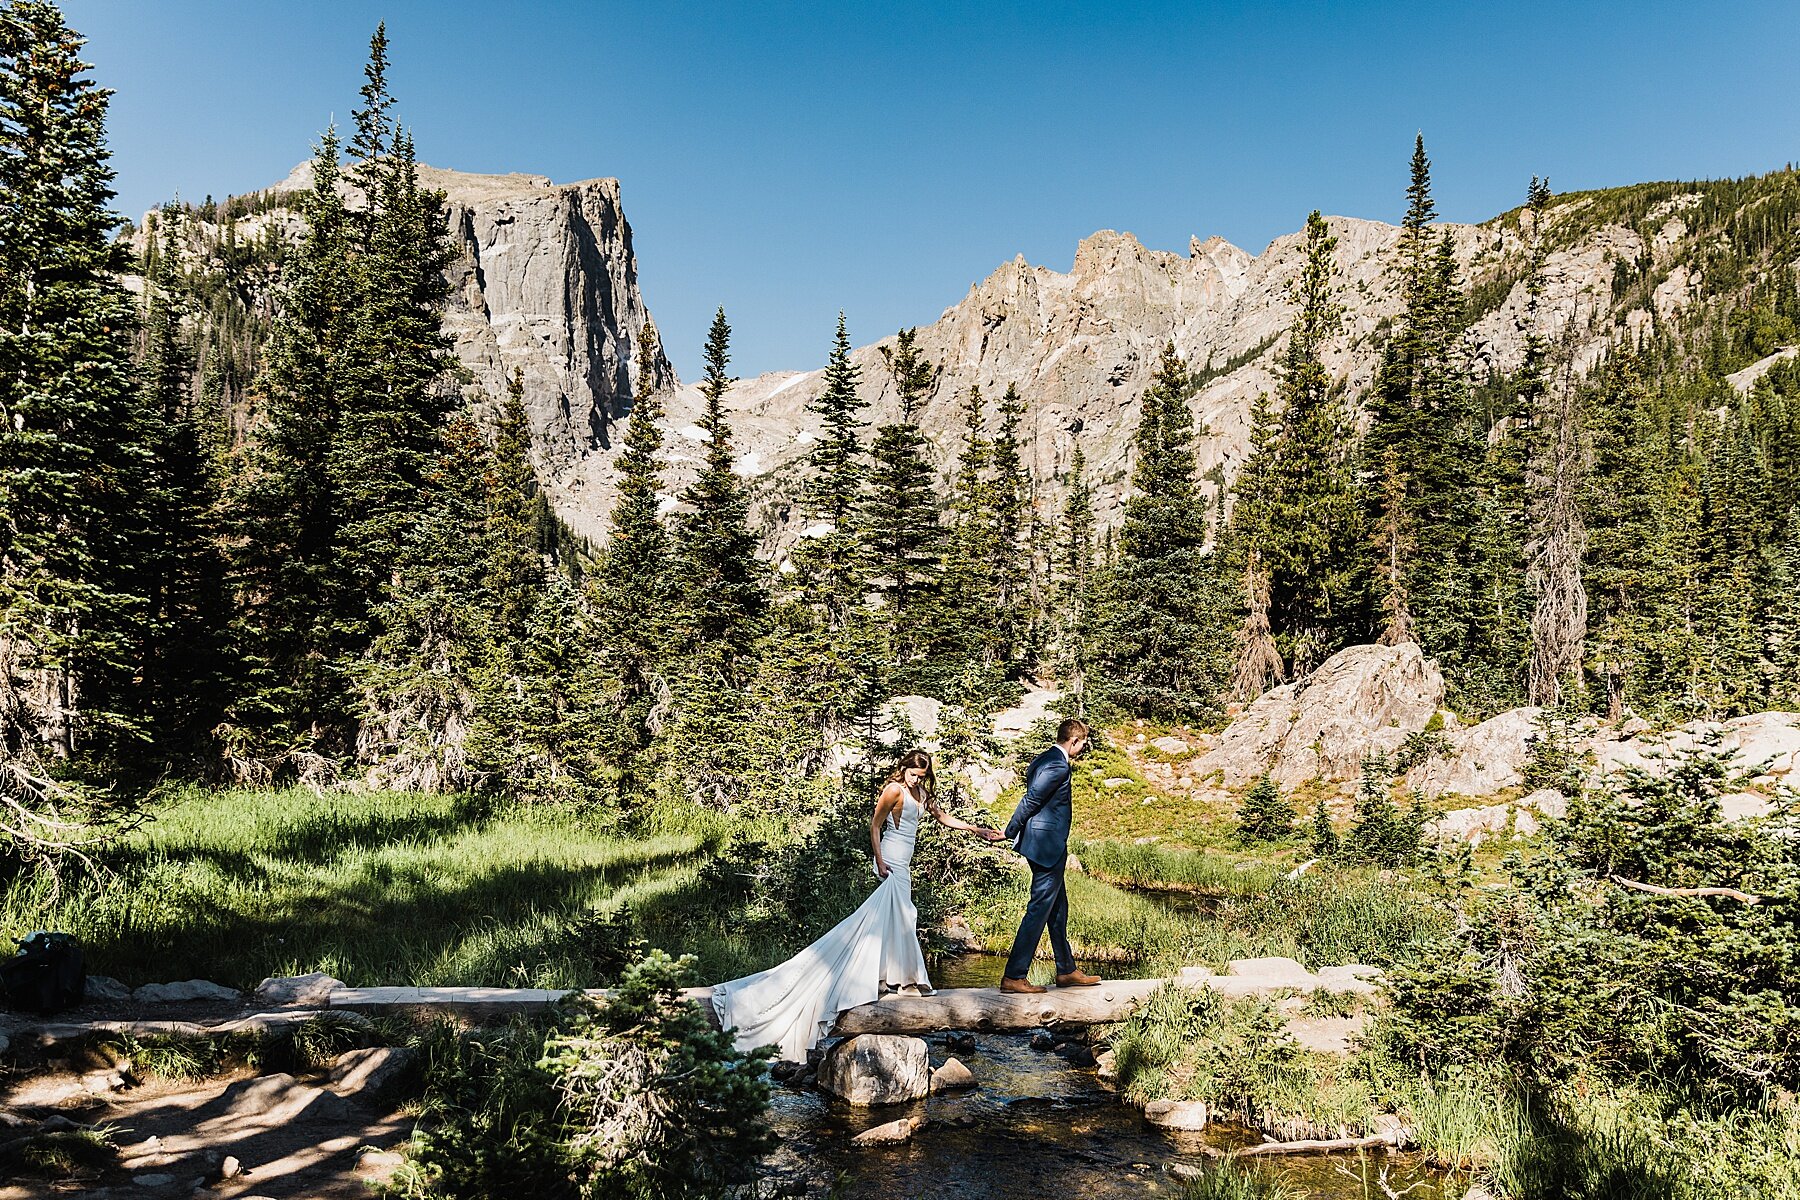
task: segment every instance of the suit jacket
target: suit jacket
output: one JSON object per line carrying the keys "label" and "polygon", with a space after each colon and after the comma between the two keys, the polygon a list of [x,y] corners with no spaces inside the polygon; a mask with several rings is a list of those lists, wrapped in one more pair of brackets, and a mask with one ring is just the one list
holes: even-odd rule
{"label": "suit jacket", "polygon": [[1058,746],[1053,746],[1033,760],[1026,774],[1025,793],[1004,830],[1022,856],[1037,867],[1053,868],[1065,862],[1072,819],[1072,768],[1064,752]]}

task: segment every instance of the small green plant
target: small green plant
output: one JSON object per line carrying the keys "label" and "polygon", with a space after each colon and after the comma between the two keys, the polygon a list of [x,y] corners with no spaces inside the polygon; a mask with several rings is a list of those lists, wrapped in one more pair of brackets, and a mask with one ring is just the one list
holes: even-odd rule
{"label": "small green plant", "polygon": [[1341,847],[1341,856],[1347,861],[1389,868],[1413,864],[1420,857],[1422,846],[1422,829],[1427,814],[1416,800],[1410,810],[1404,812],[1391,798],[1394,770],[1384,755],[1373,753],[1364,757],[1352,825]]}
{"label": "small green plant", "polygon": [[1308,997],[1303,1010],[1306,1016],[1316,1018],[1342,1018],[1354,1016],[1364,1007],[1364,996],[1354,991],[1337,992],[1319,988]]}
{"label": "small green plant", "polygon": [[680,993],[692,980],[693,961],[653,951],[625,972],[604,1006],[582,1001],[563,1011],[550,1026],[518,1024],[498,1033],[442,1036],[429,1051],[427,1110],[413,1144],[413,1165],[400,1186],[406,1196],[474,1200],[503,1195],[632,1200],[711,1200],[754,1182],[759,1158],[774,1142],[766,1120],[769,1049],[743,1053]]}

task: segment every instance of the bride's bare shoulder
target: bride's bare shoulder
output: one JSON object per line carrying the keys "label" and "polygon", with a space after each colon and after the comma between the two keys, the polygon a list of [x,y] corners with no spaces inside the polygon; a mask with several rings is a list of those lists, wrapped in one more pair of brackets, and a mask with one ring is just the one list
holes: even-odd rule
{"label": "bride's bare shoulder", "polygon": [[878,805],[890,803],[902,796],[905,790],[903,785],[897,781],[887,781],[878,797]]}

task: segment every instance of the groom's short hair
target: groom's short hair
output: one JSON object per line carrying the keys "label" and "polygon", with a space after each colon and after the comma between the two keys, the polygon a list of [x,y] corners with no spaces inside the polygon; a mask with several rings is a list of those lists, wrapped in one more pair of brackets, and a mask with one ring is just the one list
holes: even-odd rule
{"label": "groom's short hair", "polygon": [[1090,729],[1087,723],[1076,718],[1071,717],[1062,719],[1057,730],[1057,743],[1066,745],[1078,736],[1087,734]]}

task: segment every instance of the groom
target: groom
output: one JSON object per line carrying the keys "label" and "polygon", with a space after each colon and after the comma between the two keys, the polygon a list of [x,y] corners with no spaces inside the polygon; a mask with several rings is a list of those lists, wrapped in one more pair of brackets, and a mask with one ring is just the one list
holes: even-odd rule
{"label": "groom", "polygon": [[1055,983],[1059,986],[1091,986],[1101,982],[1100,978],[1077,970],[1067,936],[1068,903],[1063,879],[1072,814],[1072,764],[1088,747],[1089,726],[1079,720],[1067,717],[1059,725],[1056,745],[1039,755],[1027,769],[1024,795],[1004,831],[1033,869],[1029,902],[1009,956],[1000,988],[1001,992],[1033,994],[1048,990],[1027,981],[1029,968],[1047,923],[1056,967]]}

